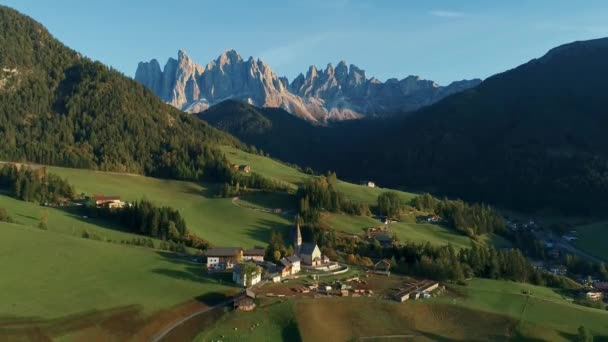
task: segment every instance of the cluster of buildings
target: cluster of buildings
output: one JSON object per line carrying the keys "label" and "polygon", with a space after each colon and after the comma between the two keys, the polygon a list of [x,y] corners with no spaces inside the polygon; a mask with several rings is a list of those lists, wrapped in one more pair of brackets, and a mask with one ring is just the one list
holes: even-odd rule
{"label": "cluster of buildings", "polygon": [[601,282],[597,281],[592,284],[591,285],[592,290],[586,293],[586,297],[588,301],[596,302],[603,301],[606,297],[607,292],[608,294],[608,282]]}
{"label": "cluster of buildings", "polygon": [[[262,280],[262,268],[275,282],[281,278],[296,274],[300,272],[302,265],[309,267],[317,267],[329,264],[331,262],[328,257],[323,256],[317,244],[313,243],[303,243],[299,224],[296,224],[293,229],[294,243],[294,255],[281,258],[277,264],[270,262],[264,260],[265,250],[260,248],[248,249],[244,249],[240,247],[228,247],[210,248],[204,253],[207,259],[206,266],[208,270],[232,270],[233,280],[236,283],[246,287],[254,285],[258,283]],[[244,273],[244,269],[250,270]],[[254,264],[257,268],[252,267]]]}
{"label": "cluster of buildings", "polygon": [[420,298],[426,299],[431,297],[431,293],[439,288],[439,283],[428,280],[419,282],[410,284],[409,284],[404,288],[400,289],[393,297],[396,301],[400,302],[404,302],[410,300],[416,300]]}

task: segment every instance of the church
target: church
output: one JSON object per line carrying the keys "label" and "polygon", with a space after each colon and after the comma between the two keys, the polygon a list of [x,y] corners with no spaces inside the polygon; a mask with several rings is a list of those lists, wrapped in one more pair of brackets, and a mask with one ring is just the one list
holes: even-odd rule
{"label": "church", "polygon": [[301,259],[301,261],[304,265],[311,266],[319,266],[323,264],[329,263],[329,259],[321,254],[321,251],[316,243],[303,243],[301,233],[299,222],[294,225],[293,237],[294,239],[294,254]]}

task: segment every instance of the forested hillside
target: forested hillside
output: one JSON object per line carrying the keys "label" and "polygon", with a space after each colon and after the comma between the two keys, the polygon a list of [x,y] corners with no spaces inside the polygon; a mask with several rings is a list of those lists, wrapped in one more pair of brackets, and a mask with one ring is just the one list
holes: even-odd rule
{"label": "forested hillside", "polygon": [[44,27],[30,18],[6,7],[0,6],[0,142],[0,159],[16,161],[26,160],[45,164],[147,174],[156,176],[186,179],[201,179],[205,177],[216,177],[225,172],[225,158],[213,145],[221,144],[238,145],[235,139],[210,127],[206,124],[165,104],[143,86],[116,71],[89,59],[66,47],[50,35]]}
{"label": "forested hillside", "polygon": [[[604,199],[608,192],[608,142],[603,131],[608,125],[608,97],[605,93],[605,80],[608,75],[608,38],[569,44],[553,49],[545,56],[488,79],[477,87],[449,97],[438,103],[402,118],[385,120],[360,120],[332,125],[328,127],[313,126],[301,120],[273,114],[273,110],[264,109],[256,110],[235,105],[225,106],[201,114],[201,118],[278,158],[322,171],[333,170],[342,178],[357,181],[371,179],[382,185],[432,191],[444,195],[453,195],[476,201],[487,201],[519,209],[533,210],[547,208],[557,209],[564,213],[598,213],[608,205]],[[239,121],[236,117],[245,112],[247,119]]]}

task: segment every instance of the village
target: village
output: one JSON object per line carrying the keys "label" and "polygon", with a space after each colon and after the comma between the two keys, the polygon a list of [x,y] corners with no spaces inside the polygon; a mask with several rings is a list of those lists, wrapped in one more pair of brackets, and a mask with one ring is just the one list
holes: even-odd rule
{"label": "village", "polygon": [[234,309],[249,311],[255,308],[254,297],[303,297],[316,298],[332,296],[343,297],[378,297],[403,302],[408,300],[427,299],[433,295],[440,293],[442,288],[438,282],[427,280],[418,280],[397,276],[391,277],[389,260],[381,260],[368,269],[362,269],[332,261],[321,253],[319,246],[314,243],[303,242],[299,224],[294,224],[293,231],[294,255],[283,257],[276,263],[265,260],[265,250],[260,248],[245,249],[240,247],[222,247],[210,248],[205,252],[207,272],[231,272],[233,282],[246,289],[234,302]]}

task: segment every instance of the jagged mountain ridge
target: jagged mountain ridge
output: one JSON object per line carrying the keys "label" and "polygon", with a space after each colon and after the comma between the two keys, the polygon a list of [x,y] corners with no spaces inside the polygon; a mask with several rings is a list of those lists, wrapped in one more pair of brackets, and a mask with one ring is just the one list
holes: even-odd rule
{"label": "jagged mountain ridge", "polygon": [[251,57],[245,61],[235,50],[227,50],[216,59],[205,66],[195,63],[182,49],[178,53],[178,59],[170,58],[162,70],[158,61],[154,59],[149,62],[140,62],[136,72],[135,79],[150,89],[164,101],[184,111],[194,113],[204,111],[210,106],[228,99],[238,99],[259,107],[272,107],[281,108],[295,115],[311,121],[326,122],[389,114],[399,112],[409,112],[434,103],[447,96],[478,85],[481,81],[477,79],[454,82],[444,88],[432,81],[420,79],[416,76],[410,76],[402,80],[392,79],[382,82],[374,78],[367,79],[365,71],[352,64],[348,67],[343,60],[335,68],[329,63],[325,69],[318,70],[315,66],[311,66],[306,74],[301,74],[290,83],[286,77],[280,77],[265,63],[259,59],[255,60]]}

